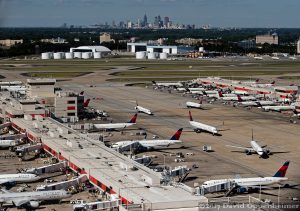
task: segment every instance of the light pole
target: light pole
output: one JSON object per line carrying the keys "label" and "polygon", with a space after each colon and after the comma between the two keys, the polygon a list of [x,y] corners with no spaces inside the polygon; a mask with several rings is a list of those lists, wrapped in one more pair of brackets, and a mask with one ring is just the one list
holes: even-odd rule
{"label": "light pole", "polygon": [[279,208],[280,198],[280,185],[279,183],[278,196],[278,206]]}

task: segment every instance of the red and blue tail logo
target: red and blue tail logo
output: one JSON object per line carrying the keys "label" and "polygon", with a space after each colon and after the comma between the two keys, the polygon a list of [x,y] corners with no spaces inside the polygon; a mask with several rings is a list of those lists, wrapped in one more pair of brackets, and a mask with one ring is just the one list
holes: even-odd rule
{"label": "red and blue tail logo", "polygon": [[242,102],[243,101],[240,95],[237,95],[238,102]]}
{"label": "red and blue tail logo", "polygon": [[90,100],[91,99],[87,99],[84,103],[84,105],[83,103],[84,108],[88,107]]}
{"label": "red and blue tail logo", "polygon": [[134,123],[132,124],[136,123],[137,118],[137,114],[135,114],[128,123]]}
{"label": "red and blue tail logo", "polygon": [[277,171],[273,177],[285,177],[289,164],[290,161],[286,161],[281,168]]}
{"label": "red and blue tail logo", "polygon": [[182,133],[183,128],[181,128],[169,139],[172,140],[179,140]]}
{"label": "red and blue tail logo", "polygon": [[219,97],[224,97],[222,93],[222,92],[219,91],[219,93],[218,91]]}

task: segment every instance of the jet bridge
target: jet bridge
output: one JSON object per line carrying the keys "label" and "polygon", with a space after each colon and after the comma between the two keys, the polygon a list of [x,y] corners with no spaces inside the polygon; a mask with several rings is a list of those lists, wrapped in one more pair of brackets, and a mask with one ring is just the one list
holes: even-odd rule
{"label": "jet bridge", "polygon": [[207,187],[201,186],[195,188],[195,194],[198,195],[204,195],[208,193],[222,192],[226,192],[226,196],[228,196],[236,187],[237,186],[236,183],[231,180],[227,180],[226,182],[221,183],[217,183]]}
{"label": "jet bridge", "polygon": [[12,123],[11,122],[7,122],[5,123],[4,123],[0,125],[0,129],[7,128],[5,127],[10,127]]}
{"label": "jet bridge", "polygon": [[29,154],[31,152],[35,152],[36,154],[40,152],[42,149],[42,144],[40,143],[33,145],[27,144],[29,145],[25,145],[18,147],[17,146],[16,152],[15,150],[17,156],[19,157],[23,157],[26,155],[24,154]]}
{"label": "jet bridge", "polygon": [[39,175],[46,173],[50,173],[62,171],[67,168],[67,163],[68,162],[65,161],[61,162],[49,165],[43,166],[42,167],[26,169],[25,172],[26,173],[31,173]]}
{"label": "jet bridge", "polygon": [[121,147],[118,147],[117,150],[120,154],[121,153],[128,151],[131,152],[135,152],[139,150],[141,150],[142,146],[141,145],[139,142],[133,142],[131,143]]}
{"label": "jet bridge", "polygon": [[148,166],[152,163],[152,159],[151,156],[145,156],[138,158],[134,158],[133,160],[137,162],[146,166]]}
{"label": "jet bridge", "polygon": [[12,140],[21,139],[27,137],[25,133],[24,134],[20,134],[10,135],[1,136],[0,140],[1,139],[2,140]]}
{"label": "jet bridge", "polygon": [[162,173],[162,179],[163,183],[168,184],[172,182],[172,179],[177,178],[178,178],[178,182],[183,182],[190,172],[190,169],[187,168],[187,166],[179,166],[172,169],[165,169]]}

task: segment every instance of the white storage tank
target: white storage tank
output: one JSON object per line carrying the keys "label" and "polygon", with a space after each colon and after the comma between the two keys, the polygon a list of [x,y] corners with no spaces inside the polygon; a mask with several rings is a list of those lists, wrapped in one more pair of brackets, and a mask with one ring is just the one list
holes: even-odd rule
{"label": "white storage tank", "polygon": [[81,59],[82,57],[82,53],[80,52],[74,52],[74,58],[76,58]]}
{"label": "white storage tank", "polygon": [[74,53],[72,52],[66,52],[65,54],[65,58],[68,59],[73,59],[74,57]]}
{"label": "white storage tank", "polygon": [[82,54],[82,58],[85,59],[90,59],[91,57],[92,52],[83,52]]}
{"label": "white storage tank", "polygon": [[94,52],[93,55],[94,59],[98,59],[102,58],[101,52]]}
{"label": "white storage tank", "polygon": [[163,52],[164,53],[160,53],[159,56],[160,59],[165,59],[163,60],[167,59],[168,55],[167,53]]}
{"label": "white storage tank", "polygon": [[55,60],[56,59],[62,59],[63,57],[63,53],[61,52],[57,52],[53,54]]}
{"label": "white storage tank", "polygon": [[146,52],[142,51],[138,52],[136,52],[136,59],[146,59]]}
{"label": "white storage tank", "polygon": [[148,53],[148,59],[156,59],[156,53],[152,52]]}
{"label": "white storage tank", "polygon": [[199,47],[199,52],[204,52],[204,47]]}
{"label": "white storage tank", "polygon": [[41,59],[51,59],[52,57],[52,53],[50,52],[46,52],[41,54]]}

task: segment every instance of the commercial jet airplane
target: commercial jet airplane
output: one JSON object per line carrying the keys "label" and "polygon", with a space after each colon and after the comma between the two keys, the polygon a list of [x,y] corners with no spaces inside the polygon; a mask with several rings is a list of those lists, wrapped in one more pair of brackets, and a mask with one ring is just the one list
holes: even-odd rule
{"label": "commercial jet airplane", "polygon": [[252,100],[256,100],[256,98],[252,96],[242,96],[238,95],[232,96],[224,96],[220,91],[219,93],[219,99],[220,99],[224,101],[241,101]]}
{"label": "commercial jet airplane", "polygon": [[259,101],[261,100],[255,101],[243,101],[242,98],[238,96],[238,104],[242,106],[249,107],[257,107],[268,106],[275,105],[275,103],[276,102],[263,100]]}
{"label": "commercial jet airplane", "polygon": [[107,130],[120,129],[124,129],[128,127],[132,126],[136,124],[137,116],[137,114],[135,114],[131,119],[129,122],[125,123],[116,123],[100,124],[94,124],[94,127],[98,129]]}
{"label": "commercial jet airplane", "polygon": [[231,181],[232,182],[236,183],[238,192],[242,193],[243,192],[248,192],[251,190],[256,189],[260,189],[262,185],[263,186],[266,186],[275,184],[279,184],[280,182],[288,180],[287,176],[286,178],[285,176],[289,165],[289,161],[286,161],[280,169],[271,177],[264,177],[244,178],[232,178],[228,179],[210,180],[203,183],[202,187],[206,188],[214,186],[214,185],[223,184]]}
{"label": "commercial jet airplane", "polygon": [[227,145],[225,146],[241,149],[245,150],[244,151],[247,155],[251,155],[253,153],[257,153],[260,157],[261,158],[268,158],[271,153],[271,151],[269,151],[271,150],[264,148],[268,145],[260,146],[256,141],[252,140],[251,139],[250,144],[251,147],[234,146],[230,145]]}
{"label": "commercial jet airplane", "polygon": [[170,87],[181,87],[184,85],[180,82],[160,82],[152,81],[153,85],[159,86]]}
{"label": "commercial jet airplane", "polygon": [[266,87],[271,87],[275,85],[275,81],[270,82],[272,83],[266,84],[253,84],[250,86],[255,87],[263,88]]}
{"label": "commercial jet airplane", "polygon": [[0,194],[0,201],[1,205],[5,203],[8,204],[12,204],[17,207],[24,207],[37,208],[40,206],[40,202],[43,201],[60,200],[62,199],[71,197],[71,194],[70,194],[64,190],[39,191],[27,192],[10,192],[6,190],[2,189],[3,193]]}
{"label": "commercial jet airplane", "polygon": [[274,111],[278,112],[285,111],[295,110],[295,105],[292,104],[290,105],[274,106],[262,106],[261,108],[265,111]]}
{"label": "commercial jet airplane", "polygon": [[[179,140],[183,129],[181,128],[168,140],[160,139],[162,140],[139,140],[125,141],[121,141],[113,144],[112,147],[113,148],[121,148],[135,144],[139,145],[136,147],[139,148],[146,150],[150,150],[166,148],[170,146],[171,145],[182,143],[182,142],[183,141]],[[130,148],[127,149],[130,150]]]}
{"label": "commercial jet airplane", "polygon": [[15,183],[19,183],[32,182],[37,181],[41,178],[40,177],[34,174],[26,173],[21,173],[19,174],[1,174],[0,177],[0,185],[11,184]]}
{"label": "commercial jet airplane", "polygon": [[186,103],[187,108],[195,108],[199,109],[202,108],[202,98],[201,100],[200,98],[199,103],[189,101],[187,102]]}
{"label": "commercial jet airplane", "polygon": [[149,115],[153,115],[153,112],[152,114],[151,110],[148,109],[138,105],[138,103],[136,103],[136,106],[133,108],[138,111],[136,112],[139,112],[144,113]]}
{"label": "commercial jet airplane", "polygon": [[293,110],[294,116],[295,116],[299,118],[300,116],[300,112],[299,112],[295,109]]}
{"label": "commercial jet airplane", "polygon": [[218,129],[215,127],[202,123],[194,121],[192,117],[191,111],[189,111],[189,116],[190,120],[189,122],[190,124],[193,128],[195,132],[199,133],[203,131],[209,132],[213,134],[213,135],[218,134]]}

